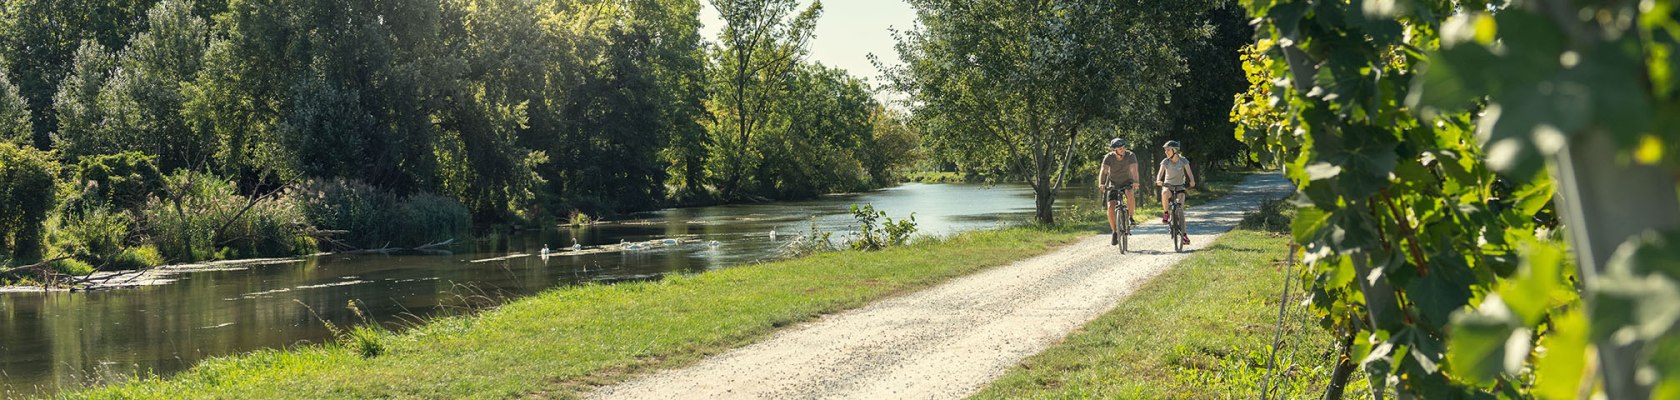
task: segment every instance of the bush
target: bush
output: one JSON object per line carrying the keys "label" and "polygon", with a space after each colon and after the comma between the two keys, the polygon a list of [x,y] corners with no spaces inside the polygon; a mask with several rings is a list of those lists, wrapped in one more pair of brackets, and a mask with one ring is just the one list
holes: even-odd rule
{"label": "bush", "polygon": [[452,239],[466,234],[471,226],[471,216],[466,207],[452,199],[435,195],[421,194],[405,198],[394,207],[395,212],[388,216],[385,225],[396,229],[387,235],[395,245],[403,247],[416,247]]}
{"label": "bush", "polygon": [[451,199],[435,195],[421,194],[399,199],[395,196],[360,182],[343,180],[319,180],[306,183],[293,192],[307,220],[320,229],[348,232],[339,238],[346,246],[359,248],[398,247],[415,247],[450,239],[464,234],[471,228],[471,216],[466,207]]}
{"label": "bush", "polygon": [[1239,228],[1262,231],[1277,234],[1286,234],[1291,232],[1291,224],[1296,211],[1294,206],[1286,199],[1278,199],[1265,201],[1257,211],[1246,214],[1239,224]]}
{"label": "bush", "polygon": [[116,210],[133,210],[145,205],[148,198],[162,188],[164,180],[155,163],[155,157],[135,152],[127,152],[117,154],[86,157],[76,164],[73,182],[77,185],[86,188],[81,198],[89,207],[108,206]]}
{"label": "bush", "polygon": [[0,262],[8,258],[19,264],[27,264],[40,261],[44,253],[43,238],[43,226],[56,205],[56,177],[61,169],[51,153],[9,143],[0,143],[0,251],[9,252],[7,256],[0,256]]}
{"label": "bush", "polygon": [[148,245],[139,246],[126,249],[119,253],[109,261],[108,268],[122,270],[128,270],[148,268],[164,264],[164,259],[156,247],[148,244]]}
{"label": "bush", "polygon": [[392,228],[380,224],[387,218],[381,214],[387,213],[394,201],[393,197],[361,182],[338,179],[334,180],[309,180],[293,191],[293,196],[299,199],[301,207],[308,220],[319,229],[348,232],[338,240],[353,247],[375,247],[380,245],[379,240]]}
{"label": "bush", "polygon": [[75,276],[79,276],[91,274],[95,270],[94,267],[86,262],[72,258],[53,261],[50,265],[56,271],[61,274]]}
{"label": "bush", "polygon": [[307,216],[292,197],[285,195],[262,199],[251,205],[249,197],[238,195],[234,184],[226,179],[204,174],[178,173],[166,178],[167,199],[153,197],[142,210],[145,232],[151,236],[163,255],[169,259],[190,262],[215,259],[304,255],[316,251],[316,243],[307,235]]}
{"label": "bush", "polygon": [[851,243],[851,249],[862,251],[877,250],[905,244],[917,229],[913,214],[908,218],[895,221],[891,218],[887,218],[885,212],[875,210],[872,205],[866,204],[861,206],[853,205],[852,212],[860,224],[859,239]]}
{"label": "bush", "polygon": [[121,252],[127,246],[133,220],[128,215],[114,212],[101,207],[81,212],[66,212],[55,217],[51,241],[55,247],[67,254],[96,265],[103,265]]}

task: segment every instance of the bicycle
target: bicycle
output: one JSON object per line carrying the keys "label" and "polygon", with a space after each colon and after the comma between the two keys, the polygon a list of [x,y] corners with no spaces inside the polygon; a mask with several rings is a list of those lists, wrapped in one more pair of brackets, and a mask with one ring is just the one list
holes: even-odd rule
{"label": "bicycle", "polygon": [[1183,252],[1184,245],[1188,238],[1187,230],[1184,223],[1183,210],[1183,201],[1180,197],[1180,194],[1187,194],[1187,188],[1183,185],[1169,185],[1170,195],[1169,209],[1168,212],[1170,216],[1169,233],[1169,238],[1173,243],[1175,248],[1175,252]]}
{"label": "bicycle", "polygon": [[1106,189],[1103,206],[1107,207],[1107,202],[1112,201],[1116,203],[1115,214],[1116,225],[1112,227],[1111,240],[1111,246],[1117,246],[1122,254],[1127,253],[1128,241],[1132,224],[1131,210],[1126,205],[1124,193],[1130,190],[1129,186],[1123,189],[1111,187]]}

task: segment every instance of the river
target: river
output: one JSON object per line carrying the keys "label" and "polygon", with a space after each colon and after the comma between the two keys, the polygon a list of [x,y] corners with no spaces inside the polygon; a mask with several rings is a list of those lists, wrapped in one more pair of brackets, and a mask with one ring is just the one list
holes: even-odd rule
{"label": "river", "polygon": [[[632,215],[628,218],[586,228],[521,234],[464,244],[452,255],[328,255],[262,266],[195,270],[168,275],[166,283],[131,288],[81,292],[0,292],[0,398],[41,395],[119,381],[142,373],[169,374],[186,369],[202,359],[264,349],[307,345],[331,340],[323,319],[341,326],[363,322],[346,306],[353,301],[371,320],[396,330],[422,322],[428,317],[463,313],[560,286],[591,282],[657,279],[670,273],[692,273],[778,258],[788,242],[810,230],[812,222],[838,239],[858,228],[849,208],[854,204],[869,204],[897,219],[914,213],[919,236],[938,236],[1021,223],[1030,218],[1033,196],[1029,187],[1018,185],[920,184],[912,183],[874,192],[825,196],[814,200],[664,210]],[[524,257],[488,262],[469,261],[524,253],[537,254],[545,244],[556,254],[552,258]],[[625,243],[651,242],[660,246],[625,252],[598,252]],[[579,255],[567,255],[574,242],[587,249]],[[664,245],[665,239],[676,239],[677,245]]]}

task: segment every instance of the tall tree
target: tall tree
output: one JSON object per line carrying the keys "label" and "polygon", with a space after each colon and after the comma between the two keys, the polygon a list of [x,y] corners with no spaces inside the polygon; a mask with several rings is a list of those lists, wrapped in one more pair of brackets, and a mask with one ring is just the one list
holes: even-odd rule
{"label": "tall tree", "polygon": [[717,9],[724,23],[718,48],[712,53],[717,69],[713,78],[714,86],[712,99],[714,118],[712,128],[714,144],[712,170],[721,191],[726,197],[738,196],[760,155],[751,146],[755,132],[761,128],[772,103],[785,92],[785,80],[804,55],[815,25],[822,12],[821,2],[817,0],[798,14],[797,0],[714,0],[710,3]]}
{"label": "tall tree", "polygon": [[100,95],[111,72],[115,67],[115,58],[97,42],[92,40],[84,40],[74,56],[74,65],[69,74],[62,82],[54,99],[54,108],[57,112],[58,128],[52,135],[53,147],[60,150],[61,154],[73,160],[92,155],[114,153],[118,151],[119,141],[106,119],[108,114],[100,104]]}
{"label": "tall tree", "polygon": [[71,68],[74,55],[84,40],[93,39],[107,48],[120,49],[138,31],[144,28],[144,14],[156,0],[18,0],[0,3],[0,57],[10,61],[8,73],[34,113],[32,142],[38,148],[45,149],[51,146],[51,134],[57,126],[53,103],[60,81]]}
{"label": "tall tree", "polygon": [[704,184],[708,137],[700,121],[705,115],[707,55],[701,41],[699,13],[701,5],[698,1],[678,0],[627,0],[628,29],[646,34],[648,44],[645,63],[656,79],[653,89],[658,91],[659,129],[667,144],[661,155],[668,166],[668,181],[679,190],[697,189]]}
{"label": "tall tree", "polygon": [[890,74],[898,89],[911,94],[917,117],[923,118],[936,145],[955,152],[958,158],[1026,177],[1036,194],[1036,220],[1052,224],[1056,189],[1064,184],[1070,162],[1091,157],[1084,146],[1097,147],[1092,126],[1105,123],[1135,129],[1150,129],[1160,118],[1160,108],[1185,66],[1176,46],[1194,40],[1205,32],[1181,29],[1217,2],[1212,0],[1176,4],[1156,3],[1141,5],[1119,1],[1007,1],[911,0],[919,15],[920,29],[901,35],[898,49],[907,66]]}
{"label": "tall tree", "polygon": [[194,4],[192,0],[164,0],[155,4],[147,13],[147,30],[137,34],[118,58],[116,70],[102,90],[101,97],[110,99],[105,112],[109,122],[115,125],[120,150],[137,150],[158,156],[159,167],[166,171],[181,168],[206,165],[215,146],[215,139],[189,127],[181,112],[183,108],[182,84],[193,80],[199,72],[209,40],[207,23],[193,14]]}
{"label": "tall tree", "polygon": [[12,84],[4,71],[0,71],[0,142],[10,142],[21,145],[28,145],[32,140],[33,133],[31,116],[26,101],[20,94],[16,86]]}
{"label": "tall tree", "polygon": [[[1188,68],[1171,94],[1171,100],[1165,107],[1167,122],[1163,140],[1178,140],[1183,144],[1185,153],[1196,165],[1195,170],[1202,171],[1220,161],[1236,160],[1247,146],[1228,134],[1237,127],[1228,117],[1232,105],[1231,98],[1249,87],[1242,65],[1242,47],[1253,41],[1254,29],[1248,25],[1244,10],[1234,2],[1230,2],[1201,16],[1203,27],[1211,33],[1206,40],[1196,40],[1181,46]],[[1159,152],[1160,141],[1146,143],[1146,150]]]}

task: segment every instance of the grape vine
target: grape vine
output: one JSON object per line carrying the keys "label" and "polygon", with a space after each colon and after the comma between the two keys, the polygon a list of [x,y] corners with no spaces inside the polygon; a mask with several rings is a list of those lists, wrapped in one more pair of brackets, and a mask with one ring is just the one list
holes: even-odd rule
{"label": "grape vine", "polygon": [[[1302,245],[1314,307],[1325,327],[1350,340],[1342,352],[1346,372],[1360,366],[1373,386],[1405,398],[1574,398],[1600,390],[1614,398],[1680,398],[1680,341],[1672,338],[1680,312],[1680,233],[1658,230],[1613,239],[1622,246],[1603,268],[1583,268],[1562,238],[1580,222],[1558,217],[1561,206],[1575,200],[1579,209],[1601,206],[1568,196],[1577,166],[1563,161],[1589,141],[1608,139],[1614,156],[1591,162],[1657,170],[1668,180],[1651,180],[1652,186],[1672,188],[1680,152],[1680,29],[1673,0],[1613,1],[1244,0],[1245,8],[1260,21],[1259,38],[1243,58],[1252,88],[1237,96],[1231,117],[1241,125],[1237,134],[1262,161],[1280,160],[1298,189],[1294,239]],[[1603,345],[1626,350],[1629,360],[1595,357]]]}

